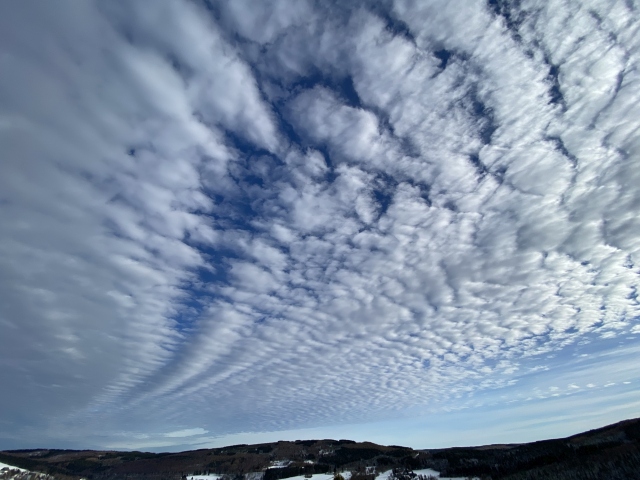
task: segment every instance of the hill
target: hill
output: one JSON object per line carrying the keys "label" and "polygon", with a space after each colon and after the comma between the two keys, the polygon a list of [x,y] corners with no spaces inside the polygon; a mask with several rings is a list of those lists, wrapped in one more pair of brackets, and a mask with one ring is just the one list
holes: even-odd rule
{"label": "hill", "polygon": [[376,473],[395,468],[411,470],[429,468],[440,471],[443,476],[476,476],[495,480],[564,479],[623,480],[640,478],[640,419],[633,419],[565,438],[522,444],[419,450],[398,446],[383,446],[368,442],[356,442],[348,440],[309,440],[290,442],[284,441],[253,445],[236,445],[213,449],[205,449],[175,453],[159,453],[48,449],[0,451],[0,462],[52,475],[61,480],[84,478],[95,480],[111,480],[126,478],[132,480],[178,480],[185,475],[213,473],[226,476],[226,480],[277,480],[306,474],[351,471],[353,480],[373,480]]}

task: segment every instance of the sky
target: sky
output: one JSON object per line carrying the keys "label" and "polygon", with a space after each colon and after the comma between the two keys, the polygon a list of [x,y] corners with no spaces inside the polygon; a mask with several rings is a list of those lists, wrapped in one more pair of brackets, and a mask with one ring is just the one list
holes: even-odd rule
{"label": "sky", "polygon": [[48,447],[172,451],[246,443],[315,438],[344,438],[423,448],[517,442],[564,436],[636,416],[640,410],[640,214],[640,3],[634,0],[454,1],[168,0],[119,2],[26,0],[0,3],[0,449]]}

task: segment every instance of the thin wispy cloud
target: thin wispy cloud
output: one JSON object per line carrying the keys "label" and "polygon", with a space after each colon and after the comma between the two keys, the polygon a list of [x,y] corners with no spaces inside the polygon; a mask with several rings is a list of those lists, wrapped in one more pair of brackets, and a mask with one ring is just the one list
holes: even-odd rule
{"label": "thin wispy cloud", "polygon": [[[449,443],[437,414],[457,422],[501,405],[513,412],[488,441],[517,441],[530,420],[556,433],[582,425],[570,405],[599,405],[602,416],[585,416],[584,428],[626,415],[638,401],[633,358],[638,346],[640,234],[640,169],[639,6],[625,1],[477,2],[461,6],[451,2],[218,2],[165,0],[154,3],[16,2],[0,5],[0,402],[0,447],[73,446],[160,448],[212,444],[241,435],[275,439],[301,431],[356,438],[371,425],[403,425],[409,444],[422,447],[419,428],[428,429],[430,418]],[[390,430],[388,443],[402,443],[402,433]],[[517,419],[521,411],[537,412],[535,418]],[[406,419],[419,416],[424,422],[407,427]],[[340,429],[353,423],[353,436]]]}

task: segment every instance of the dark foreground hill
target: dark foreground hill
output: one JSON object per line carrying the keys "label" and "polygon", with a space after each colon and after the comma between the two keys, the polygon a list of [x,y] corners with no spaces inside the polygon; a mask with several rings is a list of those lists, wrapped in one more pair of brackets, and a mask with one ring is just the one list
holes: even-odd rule
{"label": "dark foreground hill", "polygon": [[[214,473],[225,474],[226,480],[276,480],[303,474],[349,471],[353,472],[353,480],[373,480],[375,474],[392,468],[409,469],[433,468],[445,476],[474,476],[496,480],[571,479],[617,480],[640,479],[640,419],[633,419],[566,438],[549,440],[525,444],[421,450],[397,446],[382,446],[367,442],[359,443],[347,440],[315,440],[248,445],[238,445],[221,448],[159,454],[138,452],[53,450],[49,449],[8,451],[0,452],[0,461],[30,470],[52,474],[59,480],[83,478],[94,480],[128,479],[133,480],[178,480],[184,475]],[[267,468],[276,465],[280,468]]]}
{"label": "dark foreground hill", "polygon": [[552,479],[556,480],[627,480],[640,479],[640,419],[633,419],[565,438],[515,445],[500,445],[466,448],[452,448],[428,451],[431,456],[431,462],[440,466],[440,471],[451,475],[489,477],[493,479],[516,480]]}

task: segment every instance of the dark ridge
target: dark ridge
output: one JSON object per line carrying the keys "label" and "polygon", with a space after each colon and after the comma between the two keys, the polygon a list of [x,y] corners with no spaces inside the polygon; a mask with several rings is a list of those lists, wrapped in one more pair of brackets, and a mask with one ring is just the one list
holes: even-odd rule
{"label": "dark ridge", "polygon": [[317,443],[319,441],[315,440],[296,440],[294,443],[298,445],[311,446]]}
{"label": "dark ridge", "polygon": [[429,450],[435,461],[443,467],[440,473],[450,476],[489,476],[494,480],[531,480],[541,478],[551,478],[559,480],[601,478],[620,480],[629,478],[638,478],[637,469],[640,465],[640,418],[623,422],[562,439],[547,440],[525,444]]}

